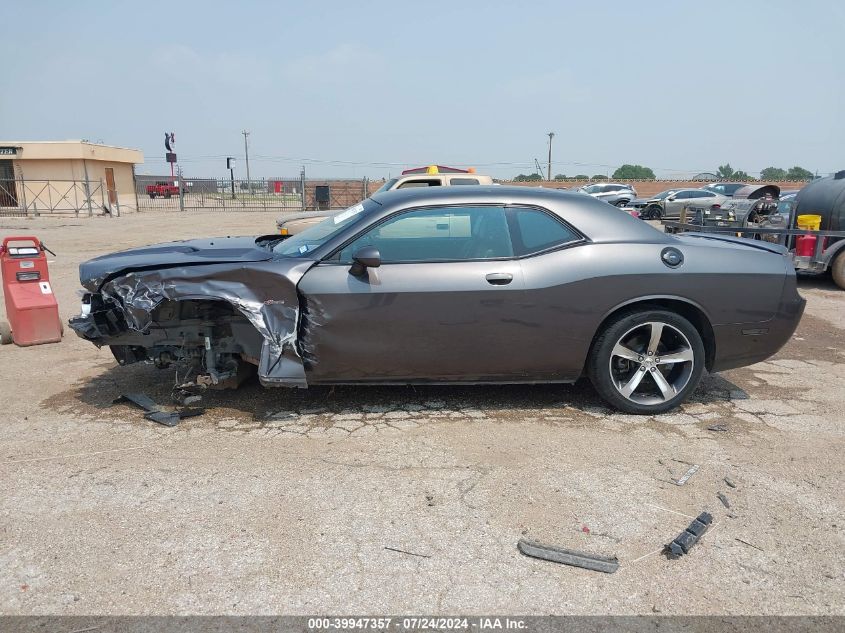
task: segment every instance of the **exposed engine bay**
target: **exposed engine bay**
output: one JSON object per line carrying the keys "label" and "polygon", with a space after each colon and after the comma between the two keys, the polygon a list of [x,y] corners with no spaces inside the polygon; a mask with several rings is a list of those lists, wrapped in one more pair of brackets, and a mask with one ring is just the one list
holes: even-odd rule
{"label": "exposed engine bay", "polygon": [[263,339],[254,326],[229,303],[218,301],[193,300],[189,301],[164,301],[153,311],[150,325],[144,333],[130,329],[122,312],[114,301],[99,294],[86,294],[83,299],[83,311],[88,311],[97,328],[99,337],[108,337],[110,349],[120,366],[148,360],[161,369],[176,368],[177,382],[220,388],[236,387],[253,373],[259,362]]}
{"label": "exposed engine bay", "polygon": [[176,367],[179,376],[205,386],[236,387],[256,368],[263,385],[307,387],[304,368],[297,342],[300,314],[297,282],[314,262],[306,259],[273,259],[272,251],[259,245],[261,238],[221,238],[172,243],[118,253],[91,260],[80,267],[80,280],[88,292],[83,296],[82,313],[70,320],[70,326],[81,337],[100,346],[108,345],[120,365],[148,361],[161,368]]}

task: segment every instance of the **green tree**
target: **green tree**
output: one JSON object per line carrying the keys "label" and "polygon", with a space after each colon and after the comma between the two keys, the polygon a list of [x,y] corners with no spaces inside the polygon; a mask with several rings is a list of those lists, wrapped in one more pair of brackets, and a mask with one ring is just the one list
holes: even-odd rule
{"label": "green tree", "polygon": [[614,180],[645,179],[655,179],[656,177],[651,168],[646,167],[639,165],[624,164],[615,170],[612,176]]}
{"label": "green tree", "polygon": [[591,179],[594,180],[607,180],[607,176],[602,174],[595,174],[597,175],[593,175]]}
{"label": "green tree", "polygon": [[796,166],[789,169],[787,173],[787,179],[790,180],[802,181],[805,180],[812,180],[814,176],[813,173],[799,166]]}
{"label": "green tree", "polygon": [[762,170],[760,174],[761,180],[773,180],[771,181],[786,180],[787,178],[787,171],[781,168],[775,167],[767,167]]}
{"label": "green tree", "polygon": [[588,175],[584,174],[579,174],[572,177],[576,180],[588,180],[590,179]]}
{"label": "green tree", "polygon": [[557,174],[554,176],[554,180],[558,181],[561,180],[566,180],[567,178],[568,177],[564,174]]}
{"label": "green tree", "polygon": [[539,181],[543,180],[542,176],[537,173],[533,173],[528,175],[520,174],[514,178],[514,182],[520,182]]}
{"label": "green tree", "polygon": [[736,170],[738,171],[733,172],[732,179],[740,181],[747,181],[754,180],[750,175],[745,172],[741,170]]}
{"label": "green tree", "polygon": [[716,175],[721,179],[732,179],[734,176],[734,171],[730,164],[726,163],[725,165],[720,165],[717,170]]}

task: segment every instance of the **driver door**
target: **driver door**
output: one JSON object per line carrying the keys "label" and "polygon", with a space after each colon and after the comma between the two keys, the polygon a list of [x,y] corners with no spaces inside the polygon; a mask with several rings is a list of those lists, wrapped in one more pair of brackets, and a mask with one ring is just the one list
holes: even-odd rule
{"label": "driver door", "polygon": [[688,203],[688,192],[684,191],[680,191],[668,196],[664,204],[664,218],[680,218],[680,212],[684,205]]}
{"label": "driver door", "polygon": [[[512,331],[529,330],[518,325],[524,318],[522,269],[514,254],[504,207],[475,205],[405,210],[369,228],[332,256],[308,271],[298,286],[305,304],[300,341],[309,383],[354,382],[467,381],[504,379],[520,372],[513,361],[528,334],[536,338],[536,330],[512,336]],[[353,254],[370,245],[380,251],[381,266],[368,268],[359,276],[350,273]]]}

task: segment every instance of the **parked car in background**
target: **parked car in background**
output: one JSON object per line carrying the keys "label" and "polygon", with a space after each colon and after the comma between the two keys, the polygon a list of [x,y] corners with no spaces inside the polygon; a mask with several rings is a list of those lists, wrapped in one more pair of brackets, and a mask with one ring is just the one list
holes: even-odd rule
{"label": "parked car in background", "polygon": [[739,182],[717,182],[701,187],[701,188],[711,192],[730,197],[734,195],[739,190],[746,186],[749,183]]}
{"label": "parked car in background", "polygon": [[704,189],[680,189],[678,190],[666,190],[649,199],[642,209],[641,215],[642,219],[675,219],[680,217],[681,210],[686,206],[714,208],[719,208],[730,198]]}
{"label": "parked car in background", "polygon": [[[146,194],[152,199],[157,197],[161,197],[169,199],[173,196],[179,196],[179,187],[174,184],[162,181],[159,181],[154,184],[146,185]],[[183,188],[183,192],[187,192],[187,190]]]}
{"label": "parked car in background", "polygon": [[577,192],[587,194],[593,197],[604,201],[616,206],[623,207],[627,205],[630,200],[637,198],[637,194],[633,186],[622,183],[600,183],[581,187],[576,190]]}
{"label": "parked car in background", "polygon": [[120,365],[148,361],[181,368],[180,380],[195,376],[198,384],[233,385],[254,365],[264,386],[297,387],[340,384],[525,383],[571,383],[586,375],[606,403],[631,414],[655,414],[675,408],[695,390],[705,370],[713,373],[760,362],[778,351],[792,337],[806,304],[796,290],[796,275],[781,246],[728,236],[666,234],[590,197],[534,187],[430,187],[377,194],[297,235],[200,239],[134,249],[96,258],[79,266],[84,290],[82,313],[69,322],[78,335],[100,347],[109,345]]}
{"label": "parked car in background", "polygon": [[723,208],[732,210],[740,226],[756,224],[776,210],[781,191],[777,185],[757,185],[747,185],[735,191],[733,196],[724,204]]}
{"label": "parked car in background", "polygon": [[[477,174],[474,169],[461,169],[438,165],[428,166],[408,169],[403,171],[400,177],[387,180],[375,193],[381,193],[392,190],[446,186],[457,186],[490,185],[494,184],[490,176]],[[294,235],[309,227],[319,223],[325,218],[335,214],[338,210],[323,210],[294,213],[286,213],[277,219],[277,229],[280,235]]]}

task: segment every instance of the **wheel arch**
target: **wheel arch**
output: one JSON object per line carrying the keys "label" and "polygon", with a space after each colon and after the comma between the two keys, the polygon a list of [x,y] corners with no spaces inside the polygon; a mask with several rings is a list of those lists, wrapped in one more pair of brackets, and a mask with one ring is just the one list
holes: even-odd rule
{"label": "wheel arch", "polygon": [[838,257],[845,253],[845,239],[840,239],[830,245],[824,254],[824,259],[827,266],[831,266],[836,259]]}
{"label": "wheel arch", "polygon": [[604,315],[592,338],[589,349],[588,356],[592,354],[594,343],[609,322],[623,314],[646,309],[661,309],[673,312],[687,319],[700,334],[705,351],[705,367],[709,372],[713,365],[716,349],[715,336],[710,319],[702,306],[686,298],[668,295],[655,295],[630,299],[614,307]]}

